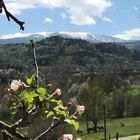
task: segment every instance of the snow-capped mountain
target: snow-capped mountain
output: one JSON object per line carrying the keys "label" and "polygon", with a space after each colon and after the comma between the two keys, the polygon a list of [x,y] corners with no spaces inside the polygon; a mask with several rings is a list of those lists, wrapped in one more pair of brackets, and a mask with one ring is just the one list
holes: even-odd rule
{"label": "snow-capped mountain", "polygon": [[0,44],[18,43],[28,43],[28,39],[31,38],[36,39],[34,40],[39,41],[45,38],[53,36],[60,36],[66,38],[79,39],[86,40],[90,42],[96,43],[103,42],[105,43],[110,42],[125,42],[125,41],[118,38],[113,37],[104,35],[99,35],[94,33],[80,32],[55,32],[57,33],[53,32],[40,32],[38,33],[31,33],[23,34],[25,33],[20,33],[5,35],[0,35]]}

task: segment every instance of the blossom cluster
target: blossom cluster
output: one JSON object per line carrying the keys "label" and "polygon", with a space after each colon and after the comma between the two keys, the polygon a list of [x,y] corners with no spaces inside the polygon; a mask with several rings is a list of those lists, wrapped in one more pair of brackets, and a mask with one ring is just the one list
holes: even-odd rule
{"label": "blossom cluster", "polygon": [[10,88],[8,90],[10,91],[11,90],[15,92],[18,90],[21,90],[25,88],[26,87],[28,87],[25,83],[20,80],[13,80],[10,85]]}
{"label": "blossom cluster", "polygon": [[[50,95],[46,95],[48,94],[46,89],[44,88],[38,88],[32,92],[30,92],[34,89],[30,89],[31,85],[30,84],[26,84],[20,80],[13,80],[10,85],[8,89],[9,92],[11,93],[20,93],[17,91],[21,91],[22,92],[22,96],[19,96],[20,99],[21,97],[22,105],[24,100],[25,100],[25,103],[29,102],[29,106],[27,106],[28,114],[32,114],[32,111],[36,109],[36,106],[33,101],[35,97],[39,97],[40,101],[44,102],[43,101],[43,99],[49,98],[50,99],[45,101],[50,101],[58,103],[50,112],[50,114],[47,116],[49,116],[51,113],[53,117],[56,117],[53,115],[57,114],[59,116],[64,115],[65,118],[64,121],[70,124],[71,124],[70,122],[71,120],[75,121],[76,124],[78,117],[82,115],[85,111],[85,106],[81,105],[77,105],[75,111],[71,116],[69,113],[69,111],[73,105],[73,103],[69,101],[67,103],[65,107],[63,104],[64,103],[59,103],[57,99],[57,97],[61,96],[62,92],[61,93],[61,89],[58,88],[54,90],[54,92]],[[61,136],[58,140],[73,140],[73,135],[71,134],[65,134]],[[52,84],[48,84],[47,86],[47,90],[48,89],[52,87]],[[81,140],[81,138],[79,137],[75,140]],[[49,113],[49,111],[45,111],[45,113]],[[21,94],[17,94],[17,97],[19,95]],[[52,112],[55,111],[57,112]],[[56,113],[61,113],[59,114]],[[22,97],[23,95],[24,97]],[[30,107],[31,105],[31,109]],[[76,125],[75,123],[74,125]],[[25,93],[25,96],[24,95]]]}

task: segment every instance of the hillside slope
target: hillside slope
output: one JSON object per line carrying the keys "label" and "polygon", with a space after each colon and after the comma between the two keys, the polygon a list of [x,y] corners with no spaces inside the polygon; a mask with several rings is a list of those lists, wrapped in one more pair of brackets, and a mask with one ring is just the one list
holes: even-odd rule
{"label": "hillside slope", "polygon": [[[45,74],[48,79],[52,78],[57,79],[66,77],[74,74],[77,74],[82,72],[86,73],[93,64],[95,67],[95,72],[102,74],[106,74],[119,73],[127,71],[133,72],[132,71],[138,72],[140,68],[139,63],[140,65],[140,53],[136,51],[128,49],[124,46],[112,43],[98,43],[94,44],[89,42],[78,39],[64,39],[63,37],[55,36],[40,41],[36,43],[37,52],[38,58],[38,62],[41,69]],[[11,74],[15,75],[19,75],[27,73],[33,69],[32,62],[32,52],[29,45],[21,44],[11,44],[7,45],[0,45],[0,69],[1,67],[0,73],[1,73],[0,77],[4,77]]]}

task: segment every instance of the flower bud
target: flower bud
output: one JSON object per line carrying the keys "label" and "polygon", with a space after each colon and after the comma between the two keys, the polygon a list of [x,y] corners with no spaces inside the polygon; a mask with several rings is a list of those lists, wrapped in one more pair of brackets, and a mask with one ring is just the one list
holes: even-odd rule
{"label": "flower bud", "polygon": [[79,136],[76,140],[82,140]]}
{"label": "flower bud", "polygon": [[55,90],[53,94],[54,95],[58,97],[61,95],[61,90],[59,88]]}
{"label": "flower bud", "polygon": [[72,102],[69,101],[66,106],[68,109],[69,110],[72,106],[73,105]]}
{"label": "flower bud", "polygon": [[63,106],[58,106],[58,109],[62,111],[63,109],[65,112],[66,108]]}
{"label": "flower bud", "polygon": [[81,116],[83,114],[85,110],[85,106],[80,106],[79,104],[76,108],[76,113]]}
{"label": "flower bud", "polygon": [[58,138],[58,140],[73,140],[73,135],[69,134],[63,134],[62,137]]}
{"label": "flower bud", "polygon": [[27,87],[25,83],[20,80],[19,79],[18,88],[18,89],[22,90],[23,89],[26,87]]}
{"label": "flower bud", "polygon": [[52,84],[50,83],[46,85],[48,86],[47,87],[48,89],[52,87]]}

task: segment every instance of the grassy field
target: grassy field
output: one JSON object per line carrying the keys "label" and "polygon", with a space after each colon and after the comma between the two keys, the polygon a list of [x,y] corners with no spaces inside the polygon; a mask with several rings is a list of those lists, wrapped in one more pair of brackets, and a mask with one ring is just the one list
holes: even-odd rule
{"label": "grassy field", "polygon": [[[111,136],[111,138],[114,138],[116,134],[116,132],[118,132],[120,137],[125,136],[134,135],[136,134],[140,134],[140,117],[136,117],[138,118],[129,118],[119,119],[107,120],[107,138],[109,138],[109,133]],[[104,139],[104,133],[102,132],[98,132],[93,134],[91,133],[92,134],[87,134],[86,129],[86,123],[81,123],[80,130],[83,130],[84,132],[84,134],[82,136],[82,140],[100,140]],[[91,126],[91,123],[90,124]]]}

